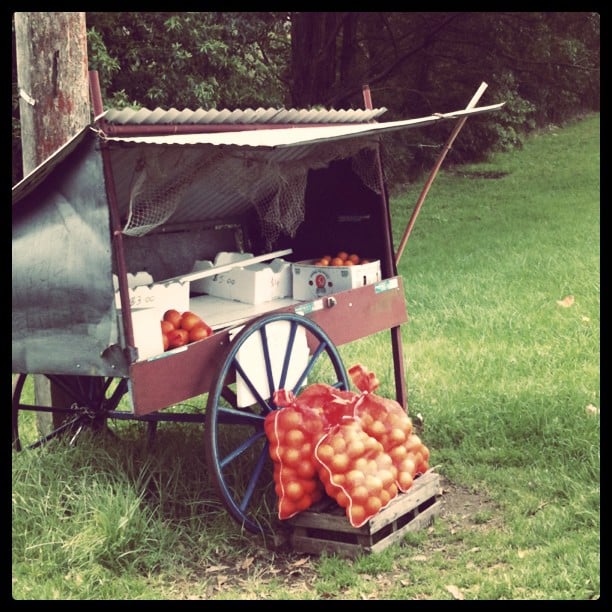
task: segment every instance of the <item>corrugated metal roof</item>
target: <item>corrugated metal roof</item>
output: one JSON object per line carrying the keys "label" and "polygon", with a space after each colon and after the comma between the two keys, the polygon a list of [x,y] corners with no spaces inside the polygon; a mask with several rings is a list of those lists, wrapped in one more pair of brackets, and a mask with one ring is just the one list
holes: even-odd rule
{"label": "corrugated metal roof", "polygon": [[232,111],[225,109],[220,110],[188,109],[179,110],[172,108],[167,110],[158,108],[152,110],[143,108],[138,110],[128,109],[109,109],[99,117],[107,122],[116,125],[166,125],[195,124],[199,125],[266,124],[307,124],[322,123],[327,124],[366,123],[377,119],[388,110],[383,107],[369,110],[359,109],[338,110],[332,109],[291,109],[277,108],[239,109]]}
{"label": "corrugated metal roof", "polygon": [[306,145],[310,146],[317,143],[361,137],[366,137],[406,128],[420,127],[441,121],[474,115],[502,108],[502,104],[474,108],[400,121],[343,125],[321,125],[296,128],[247,130],[210,133],[184,134],[175,134],[160,136],[132,136],[106,137],[111,141],[126,143],[173,145],[193,145],[204,144],[245,147],[251,147],[261,149],[276,149]]}

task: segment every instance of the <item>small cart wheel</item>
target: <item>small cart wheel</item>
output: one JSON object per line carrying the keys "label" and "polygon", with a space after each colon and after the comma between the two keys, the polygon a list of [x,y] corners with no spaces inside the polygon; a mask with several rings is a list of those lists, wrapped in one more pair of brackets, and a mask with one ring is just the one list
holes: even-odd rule
{"label": "small cart wheel", "polygon": [[350,389],[347,374],[337,349],[322,328],[309,319],[292,313],[278,313],[262,317],[249,324],[236,334],[209,395],[206,410],[205,445],[207,464],[224,506],[235,520],[250,532],[265,535],[273,534],[278,510],[268,441],[264,431],[264,420],[267,414],[279,408],[273,402],[274,392],[281,389],[290,390],[296,395],[310,382],[325,383],[344,390]]}
{"label": "small cart wheel", "polygon": [[[107,428],[108,413],[116,408],[121,398],[127,392],[127,380],[97,376],[45,375],[54,385],[62,396],[62,403],[57,405],[38,405],[34,403],[34,375],[22,373],[13,375],[12,402],[12,445],[15,450],[20,451],[26,448],[35,448],[65,433],[71,433],[74,437],[84,426],[99,430]],[[42,428],[37,417],[44,414],[51,415],[53,423]],[[32,384],[26,384],[27,379],[32,380]]]}

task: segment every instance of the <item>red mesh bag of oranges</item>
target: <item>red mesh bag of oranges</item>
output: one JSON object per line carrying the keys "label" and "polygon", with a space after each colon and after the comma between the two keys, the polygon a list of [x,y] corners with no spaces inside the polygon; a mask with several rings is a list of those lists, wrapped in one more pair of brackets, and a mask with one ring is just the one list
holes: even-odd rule
{"label": "red mesh bag of oranges", "polygon": [[318,442],[315,451],[315,456],[320,464],[319,476],[328,496],[333,498],[343,508],[352,526],[360,527],[383,508],[397,495],[396,472],[391,459],[384,451],[381,444],[374,438],[365,433],[358,421],[348,417],[344,423],[336,425]]}
{"label": "red mesh bag of oranges", "polygon": [[323,497],[323,486],[318,477],[318,467],[315,463],[314,448],[316,443],[324,433],[324,424],[320,410],[297,405],[292,395],[285,392],[280,392],[275,395],[275,401],[280,408],[269,413],[264,420],[264,429],[269,442],[269,453],[274,463],[274,475],[275,489],[278,500],[278,515],[280,520],[285,520],[306,509]]}
{"label": "red mesh bag of oranges", "polygon": [[398,402],[377,395],[372,392],[378,387],[378,380],[360,364],[348,370],[353,382],[362,392],[354,407],[354,416],[360,423],[364,431],[381,443],[385,453],[389,455],[397,472],[396,483],[400,491],[405,492],[412,486],[414,478],[419,474],[426,472],[428,468],[429,450],[423,443],[419,436],[414,433],[412,421]]}
{"label": "red mesh bag of oranges", "polygon": [[274,402],[280,408],[268,414],[265,420],[265,431],[269,441],[269,452],[274,464],[274,477],[280,520],[287,519],[308,508],[326,494],[343,507],[352,526],[360,527],[390,502],[398,493],[407,491],[412,485],[414,477],[428,469],[429,451],[412,429],[412,421],[397,402],[375,395],[379,382],[375,375],[361,364],[349,368],[349,376],[359,392],[339,390],[329,385],[316,383],[309,386],[297,397],[285,390],[276,392]]}

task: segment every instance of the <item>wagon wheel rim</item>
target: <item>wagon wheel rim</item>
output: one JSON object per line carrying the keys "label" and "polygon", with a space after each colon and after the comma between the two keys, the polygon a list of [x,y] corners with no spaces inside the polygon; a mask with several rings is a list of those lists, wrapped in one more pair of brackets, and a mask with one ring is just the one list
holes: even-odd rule
{"label": "wagon wheel rim", "polygon": [[[116,388],[111,391],[110,386],[116,378],[44,375],[73,400],[69,407],[41,406],[25,403],[23,397],[24,387],[29,373],[21,373],[13,380],[12,397],[12,446],[17,451],[36,448],[68,432],[75,431],[75,436],[71,441],[76,440],[76,432],[80,432],[85,427],[91,427],[97,430],[105,428],[109,414],[118,404],[127,389],[125,381],[120,380]],[[55,422],[49,431],[40,432],[36,426],[21,426],[27,413],[52,414]],[[25,441],[25,432],[29,432],[29,440]],[[36,433],[32,434],[33,429]]]}
{"label": "wagon wheel rim", "polygon": [[[278,313],[260,318],[244,328],[235,336],[208,397],[206,412],[205,445],[207,464],[211,477],[225,507],[237,522],[250,532],[266,536],[273,534],[278,516],[268,441],[264,431],[264,420],[267,414],[279,408],[273,402],[274,392],[282,388],[292,391],[295,395],[310,382],[309,377],[317,376],[312,382],[325,382],[339,389],[349,390],[349,380],[339,352],[325,331],[312,320],[292,313]],[[230,405],[228,398],[233,397],[240,401],[240,394],[232,390],[228,393],[228,386],[239,387],[238,378],[244,394],[255,402],[245,407]],[[241,351],[258,345],[261,355],[261,362],[241,358]],[[308,348],[304,349],[304,340],[308,336]],[[280,346],[278,333],[269,333],[281,331]]]}

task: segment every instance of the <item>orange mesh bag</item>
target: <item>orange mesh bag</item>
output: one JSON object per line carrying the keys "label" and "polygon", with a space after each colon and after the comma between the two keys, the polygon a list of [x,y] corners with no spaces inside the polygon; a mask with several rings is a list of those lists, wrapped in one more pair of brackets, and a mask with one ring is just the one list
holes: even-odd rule
{"label": "orange mesh bag", "polygon": [[338,423],[346,416],[352,416],[354,405],[360,395],[352,391],[344,391],[323,383],[316,383],[310,385],[299,394],[296,399],[297,406],[307,407],[320,413],[326,429]]}
{"label": "orange mesh bag", "polygon": [[[278,515],[281,520],[287,519],[308,508],[323,497],[323,486],[318,477],[318,465],[314,459],[314,446],[323,433],[323,423],[320,413],[307,407],[297,405],[294,398],[285,395],[275,397],[275,402],[282,407],[267,414],[264,423],[264,429],[269,442],[269,453],[274,463],[274,475],[275,489],[278,499]],[[287,401],[293,401],[288,405],[281,405]]]}
{"label": "orange mesh bag", "polygon": [[397,478],[396,483],[400,491],[405,492],[411,487],[417,474],[424,473],[428,468],[429,451],[418,436],[414,434],[412,421],[399,403],[394,400],[375,395],[372,391],[378,387],[378,382],[374,375],[361,365],[351,367],[349,372],[355,385],[362,390],[362,394],[356,403],[354,412],[355,418],[359,420],[364,431],[381,443],[385,452],[391,457],[393,464],[397,471]]}
{"label": "orange mesh bag", "polygon": [[320,464],[319,477],[327,494],[345,509],[345,513],[353,527],[360,527],[389,503],[397,495],[396,474],[390,457],[386,454],[378,441],[364,432],[357,420],[347,417],[344,423],[335,425],[320,439],[315,448],[315,457]]}

